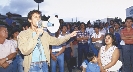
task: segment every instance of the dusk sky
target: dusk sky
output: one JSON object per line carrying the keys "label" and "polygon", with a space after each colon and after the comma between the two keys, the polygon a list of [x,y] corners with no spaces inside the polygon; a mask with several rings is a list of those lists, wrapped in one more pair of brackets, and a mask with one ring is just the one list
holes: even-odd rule
{"label": "dusk sky", "polygon": [[[43,0],[45,1],[40,4],[40,12],[41,10],[43,15],[44,13],[46,16],[50,15],[56,15],[56,13],[59,17],[59,19],[64,19],[65,22],[72,21],[72,17],[74,22],[75,21],[77,16],[78,21],[81,21],[86,23],[88,20],[91,20],[91,22],[97,19],[103,19],[108,17],[109,18],[115,17],[119,17],[123,19],[123,21],[126,17],[126,9],[132,6],[133,6],[133,0]],[[33,1],[35,0],[0,0],[0,13],[5,15],[8,12],[20,14],[24,17],[26,17],[29,11],[36,9],[38,9],[38,4]]]}

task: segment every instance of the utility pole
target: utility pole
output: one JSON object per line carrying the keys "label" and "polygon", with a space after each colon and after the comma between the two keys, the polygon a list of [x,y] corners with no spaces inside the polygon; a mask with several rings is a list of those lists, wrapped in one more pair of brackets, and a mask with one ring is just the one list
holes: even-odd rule
{"label": "utility pole", "polygon": [[38,2],[38,11],[39,9],[39,3],[43,2],[45,0],[34,0],[37,4]]}

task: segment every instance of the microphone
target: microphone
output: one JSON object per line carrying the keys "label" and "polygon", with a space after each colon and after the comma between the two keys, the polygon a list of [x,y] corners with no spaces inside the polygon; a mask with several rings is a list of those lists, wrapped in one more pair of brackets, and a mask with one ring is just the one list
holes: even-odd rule
{"label": "microphone", "polygon": [[48,29],[51,33],[54,33],[58,31],[60,25],[59,21],[57,17],[51,17],[47,20],[49,21],[45,21],[41,20],[36,23],[38,28],[42,28],[43,26],[44,30]]}

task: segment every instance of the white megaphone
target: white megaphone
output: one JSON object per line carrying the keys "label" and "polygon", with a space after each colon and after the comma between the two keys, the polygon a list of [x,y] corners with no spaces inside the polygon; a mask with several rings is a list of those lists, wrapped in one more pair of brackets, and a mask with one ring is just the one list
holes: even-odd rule
{"label": "white megaphone", "polygon": [[58,31],[60,25],[59,21],[57,17],[51,17],[47,20],[49,21],[43,21],[41,20],[36,23],[38,27],[39,28],[43,28],[41,27],[46,28],[52,33],[54,33]]}

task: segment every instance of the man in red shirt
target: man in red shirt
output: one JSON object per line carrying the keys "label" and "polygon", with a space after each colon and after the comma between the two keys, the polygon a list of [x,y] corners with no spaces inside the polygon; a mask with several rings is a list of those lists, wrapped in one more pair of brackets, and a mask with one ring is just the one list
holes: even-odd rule
{"label": "man in red shirt", "polygon": [[122,72],[133,72],[133,30],[132,26],[133,22],[133,18],[131,17],[127,17],[125,20],[126,27],[121,31],[121,38],[125,43],[125,45],[122,45],[123,57],[123,67]]}

